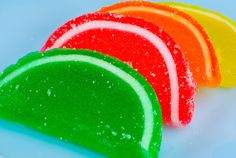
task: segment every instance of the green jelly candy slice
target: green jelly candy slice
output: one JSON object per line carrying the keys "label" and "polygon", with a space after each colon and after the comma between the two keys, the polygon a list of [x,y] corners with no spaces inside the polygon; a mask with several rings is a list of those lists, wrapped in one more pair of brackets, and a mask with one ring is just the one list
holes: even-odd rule
{"label": "green jelly candy slice", "polygon": [[158,157],[161,140],[161,129],[162,125],[160,107],[154,91],[144,78],[129,66],[116,59],[97,53],[85,50],[55,49],[50,50],[43,54],[38,52],[32,53],[23,58],[16,64],[6,69],[0,77],[0,118],[11,121],[17,122],[31,128],[55,137],[61,140],[79,145],[96,151],[110,157]]}

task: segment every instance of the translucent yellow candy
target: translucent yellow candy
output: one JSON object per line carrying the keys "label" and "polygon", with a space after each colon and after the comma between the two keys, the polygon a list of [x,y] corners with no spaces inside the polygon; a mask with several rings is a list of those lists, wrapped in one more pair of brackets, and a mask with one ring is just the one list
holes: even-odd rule
{"label": "translucent yellow candy", "polygon": [[236,23],[232,20],[225,16],[210,10],[208,10],[195,6],[180,3],[170,2],[165,3],[166,4],[181,10],[187,13],[197,20],[200,24],[204,27],[213,43],[218,59],[220,67],[221,75],[222,79],[221,84],[222,87],[232,87],[236,86]]}

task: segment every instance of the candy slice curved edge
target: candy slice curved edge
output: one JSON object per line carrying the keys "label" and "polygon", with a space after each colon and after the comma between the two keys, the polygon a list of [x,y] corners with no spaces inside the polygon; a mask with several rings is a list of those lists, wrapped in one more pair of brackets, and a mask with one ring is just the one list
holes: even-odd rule
{"label": "candy slice curved edge", "polygon": [[[12,105],[8,105],[12,103],[5,99],[9,97],[14,98],[15,92],[20,93],[19,84],[25,84],[17,82],[22,80],[26,84],[39,76],[27,77],[27,80],[21,79],[25,74],[30,75],[35,75],[34,71],[41,73],[43,72],[39,71],[44,65],[51,64],[50,68],[52,72],[56,71],[51,68],[54,64],[63,64],[62,66],[67,65],[65,63],[69,62],[73,63],[80,62],[87,62],[90,64],[98,66],[105,70],[109,70],[109,73],[116,75],[125,82],[128,83],[140,98],[141,105],[143,106],[144,116],[144,127],[142,139],[140,140],[141,150],[143,149],[145,151],[138,151],[138,153],[146,154],[150,154],[151,157],[156,157],[157,154],[160,148],[161,136],[161,131],[162,125],[160,107],[157,99],[155,93],[151,87],[142,76],[132,69],[127,65],[121,62],[116,59],[94,52],[87,50],[54,49],[48,51],[44,54],[37,52],[29,55],[23,58],[16,64],[5,71],[3,73],[0,78],[0,91],[1,95],[0,98],[1,108],[0,117],[4,118],[11,121],[20,121],[27,126],[32,128],[54,136],[58,137],[58,131],[53,127],[54,125],[49,126],[50,122],[47,124],[40,125],[38,124],[40,121],[33,117],[28,119],[36,119],[34,123],[29,120],[25,119],[24,121],[20,120],[23,118],[18,118],[9,113],[6,113],[10,111],[22,117],[15,108],[18,108],[15,104],[13,109],[7,109]],[[79,140],[73,140],[69,135],[64,133],[62,138],[67,141],[80,144]],[[35,108],[33,113],[41,108],[32,106]],[[52,92],[47,93],[50,97]],[[13,103],[18,100],[11,100]],[[53,131],[47,130],[51,128],[53,129]],[[32,94],[24,94],[27,95],[32,96]],[[50,119],[51,115],[46,118]],[[25,111],[30,110],[26,108]],[[54,126],[58,125],[56,122]],[[58,93],[64,93],[59,91]],[[129,138],[128,136],[123,138]],[[45,118],[44,115],[40,114]],[[86,146],[86,144],[81,144]],[[107,154],[112,154],[108,152]],[[14,87],[13,89],[10,87]]]}

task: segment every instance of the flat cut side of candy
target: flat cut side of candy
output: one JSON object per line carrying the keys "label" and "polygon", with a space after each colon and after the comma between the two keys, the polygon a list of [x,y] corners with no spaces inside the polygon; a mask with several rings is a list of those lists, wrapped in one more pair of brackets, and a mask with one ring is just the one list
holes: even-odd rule
{"label": "flat cut side of candy", "polygon": [[99,11],[106,12],[112,12],[125,15],[142,18],[146,20],[154,23],[168,33],[180,47],[190,65],[191,70],[193,74],[194,78],[199,86],[207,86],[214,87],[218,86],[220,82],[220,78],[219,69],[216,56],[214,50],[210,41],[206,33],[200,25],[192,18],[186,14],[176,9],[156,3],[136,1],[129,1],[125,2],[122,2],[103,8]]}
{"label": "flat cut side of candy", "polygon": [[236,65],[235,61],[236,57],[236,22],[227,17],[223,15],[216,12],[192,5],[173,2],[168,2],[170,3],[163,3],[165,4],[183,11],[187,13],[196,19],[204,28],[208,34],[213,43],[219,63],[221,76],[221,82],[220,86],[223,87],[232,87],[236,86]]}
{"label": "flat cut side of candy", "polygon": [[127,63],[143,75],[151,84],[155,90],[161,105],[164,123],[169,125],[180,126],[188,124],[192,117],[194,103],[195,85],[187,63],[177,46],[171,38],[154,24],[141,19],[114,14],[108,13],[93,13],[73,19],[62,26],[53,33],[49,38],[42,50],[43,51],[48,49],[60,47],[81,49],[80,48],[95,50],[117,58]]}
{"label": "flat cut side of candy", "polygon": [[53,49],[44,54],[37,52],[28,55],[6,70],[0,77],[0,118],[20,123],[31,128],[55,137],[61,140],[79,145],[98,152],[109,157],[158,157],[161,140],[161,130],[162,124],[160,106],[154,91],[147,81],[138,73],[127,65],[113,58],[98,53],[85,50]]}

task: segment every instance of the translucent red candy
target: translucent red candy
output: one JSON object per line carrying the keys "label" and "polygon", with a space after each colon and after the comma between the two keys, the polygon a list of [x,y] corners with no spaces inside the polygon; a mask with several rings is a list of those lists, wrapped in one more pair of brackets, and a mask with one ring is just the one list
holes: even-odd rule
{"label": "translucent red candy", "polygon": [[74,48],[79,49],[81,48],[95,50],[111,56],[113,56],[127,63],[143,75],[151,84],[155,90],[162,108],[163,120],[165,124],[176,126],[186,125],[191,120],[194,107],[195,85],[188,64],[180,50],[173,40],[161,29],[154,24],[141,19],[125,16],[108,13],[94,13],[75,18],[69,21],[59,28],[51,35],[42,49],[43,52],[49,49],[56,48]]}

